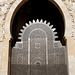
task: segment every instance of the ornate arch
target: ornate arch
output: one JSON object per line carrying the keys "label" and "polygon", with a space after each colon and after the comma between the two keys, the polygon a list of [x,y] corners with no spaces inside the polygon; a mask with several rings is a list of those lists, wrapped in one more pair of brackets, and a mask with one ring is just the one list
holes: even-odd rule
{"label": "ornate arch", "polygon": [[[18,0],[20,1],[16,0],[10,9],[7,15],[5,22],[5,30],[9,30],[5,32],[9,33],[8,34],[8,35],[6,34],[7,37],[9,35],[9,41],[10,39],[12,36],[11,37],[11,32],[9,32],[11,29],[13,19],[16,13],[21,6],[29,0]],[[67,33],[68,31],[71,27],[70,28],[71,19],[69,18],[70,16],[66,7],[64,3],[60,0],[59,1],[57,0],[52,1],[54,0],[50,0],[50,2],[51,2],[58,8],[64,19],[65,23],[65,35],[63,35],[67,37]]]}
{"label": "ornate arch", "polygon": [[[29,0],[16,0],[12,6],[11,7],[9,11],[5,20],[5,26],[4,24],[5,32],[5,40],[3,41],[3,45],[6,45],[4,46],[6,47],[3,46],[2,51],[3,49],[2,62],[2,68],[1,75],[8,75],[8,67],[9,53],[9,43],[10,45],[9,41],[12,36],[11,37],[11,32],[10,32],[12,24],[13,19],[15,15],[18,10],[24,3],[28,1]],[[71,29],[71,21],[70,16],[66,7],[62,1],[63,0],[50,0],[60,11],[62,14],[64,18],[65,24],[65,35],[64,35],[66,38],[71,34],[69,33],[71,31],[70,27]],[[5,60],[5,58],[6,58],[6,59]],[[68,31],[69,31],[69,32],[68,32]]]}

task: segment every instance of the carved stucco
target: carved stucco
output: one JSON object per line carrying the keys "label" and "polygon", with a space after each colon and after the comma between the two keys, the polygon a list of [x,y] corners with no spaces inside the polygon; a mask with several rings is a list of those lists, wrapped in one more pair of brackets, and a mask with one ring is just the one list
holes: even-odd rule
{"label": "carved stucco", "polygon": [[[1,47],[0,47],[0,71],[1,71],[1,63],[2,62],[1,59],[4,59],[1,56],[2,55],[2,42],[5,37],[5,34],[4,34],[5,32],[4,31],[5,31],[4,25],[5,26],[5,19],[6,19],[8,11],[9,12],[9,9],[10,9],[14,2],[17,0],[0,0],[0,45]],[[71,21],[72,21],[72,29],[71,29],[71,33],[70,33],[71,34],[70,36],[73,37],[74,40],[75,40],[75,0],[70,0],[69,1],[67,0],[65,1],[65,0],[62,0],[67,8],[71,18]],[[75,73],[74,72],[75,72],[75,71],[72,70],[75,70],[74,63],[75,63],[75,57],[74,56],[69,56],[69,65],[70,65],[70,70],[71,70],[70,75],[74,75]],[[7,43],[3,44],[4,46]],[[74,74],[71,74],[71,73],[74,73]],[[3,74],[3,75],[6,75],[6,74]],[[7,48],[5,47],[5,49]],[[70,59],[72,59],[71,61]],[[18,1],[19,1],[19,0]],[[72,64],[73,63],[73,64]],[[3,68],[3,67],[2,67]],[[5,67],[4,67],[5,68]],[[2,69],[3,70],[3,69]],[[3,72],[4,72],[4,71]]]}
{"label": "carved stucco", "polygon": [[[17,0],[0,0],[0,42],[3,41],[4,37],[5,39],[4,32],[4,27],[5,21],[7,14],[8,13],[10,8],[11,8],[12,4]],[[72,36],[75,41],[75,10],[74,5],[75,1],[73,0],[67,1],[69,0],[62,0],[66,6],[71,17],[72,25],[71,38]]]}
{"label": "carved stucco", "polygon": [[14,2],[16,1],[14,0],[0,0],[0,42],[2,42],[5,37],[4,34],[4,27],[5,21],[7,14],[9,11],[9,10]]}
{"label": "carved stucco", "polygon": [[71,34],[71,38],[72,36],[74,41],[75,39],[75,0],[71,0],[69,1],[63,1],[68,10],[71,20],[72,24]]}

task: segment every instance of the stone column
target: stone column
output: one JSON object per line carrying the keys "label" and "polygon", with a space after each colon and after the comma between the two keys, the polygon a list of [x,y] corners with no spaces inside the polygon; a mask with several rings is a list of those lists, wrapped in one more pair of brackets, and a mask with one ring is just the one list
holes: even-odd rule
{"label": "stone column", "polygon": [[2,43],[2,59],[1,63],[2,61],[1,68],[1,74],[0,75],[8,75],[8,64],[9,52],[9,40],[5,39],[4,40]]}
{"label": "stone column", "polygon": [[68,56],[68,63],[69,75],[75,75],[75,70],[74,72],[75,68],[75,39],[74,41],[73,37],[69,37],[71,36],[67,37],[67,44]]}
{"label": "stone column", "polygon": [[1,59],[2,55],[2,42],[0,42],[0,75],[1,75],[1,64],[2,60],[1,62],[2,57]]}

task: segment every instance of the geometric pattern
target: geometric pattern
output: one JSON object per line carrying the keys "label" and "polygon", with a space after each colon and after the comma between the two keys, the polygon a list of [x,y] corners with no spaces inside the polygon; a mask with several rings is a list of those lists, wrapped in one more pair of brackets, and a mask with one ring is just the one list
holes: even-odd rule
{"label": "geometric pattern", "polygon": [[47,21],[40,20],[39,22],[38,18],[36,22],[34,19],[32,23],[30,20],[28,25],[27,23],[25,27],[24,25],[22,30],[21,28],[21,33],[19,33],[20,37],[18,38],[22,41],[20,42],[17,41],[15,45],[12,49],[11,62],[11,75],[68,75],[68,70],[67,55],[67,51],[66,46],[61,46],[63,45],[59,42],[61,41],[55,41],[55,38],[57,38],[55,30],[52,25],[49,24],[51,23],[47,23]]}

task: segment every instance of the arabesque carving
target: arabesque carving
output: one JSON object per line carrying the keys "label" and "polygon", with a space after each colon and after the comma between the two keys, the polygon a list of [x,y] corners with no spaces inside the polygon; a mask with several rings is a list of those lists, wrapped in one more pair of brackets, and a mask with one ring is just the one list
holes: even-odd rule
{"label": "arabesque carving", "polygon": [[16,41],[16,43],[14,47],[12,48],[11,61],[11,75],[16,75],[14,74],[19,75],[17,74],[22,75],[68,75],[67,58],[67,51],[66,46],[62,46],[61,42],[59,41],[54,41],[56,40],[54,39],[59,37],[55,35],[58,33],[55,31],[57,29],[53,27],[54,26],[50,24],[50,22],[45,21],[47,20],[43,21],[41,18],[41,20],[37,19],[36,21],[34,20],[31,22],[30,20],[29,23],[25,23],[25,24],[21,30],[19,31],[22,31],[18,34],[21,35],[17,38],[21,40],[22,41]]}
{"label": "arabesque carving", "polygon": [[64,3],[66,6],[70,15],[71,20],[72,22],[72,26],[71,37],[73,37],[74,41],[75,39],[75,0],[71,0],[70,2],[68,1],[64,1]]}
{"label": "arabesque carving", "polygon": [[6,17],[8,12],[12,5],[15,1],[16,0],[0,0],[0,42],[3,41],[4,37],[4,26]]}
{"label": "arabesque carving", "polygon": [[[2,41],[4,36],[4,26],[6,17],[8,12],[12,5],[16,0],[0,0],[0,41]],[[75,0],[62,0],[66,6],[68,10],[71,17],[72,23],[72,27],[71,38],[72,36],[75,40],[75,7],[74,9],[73,5],[75,2]],[[1,28],[2,28],[2,29],[1,30]]]}

